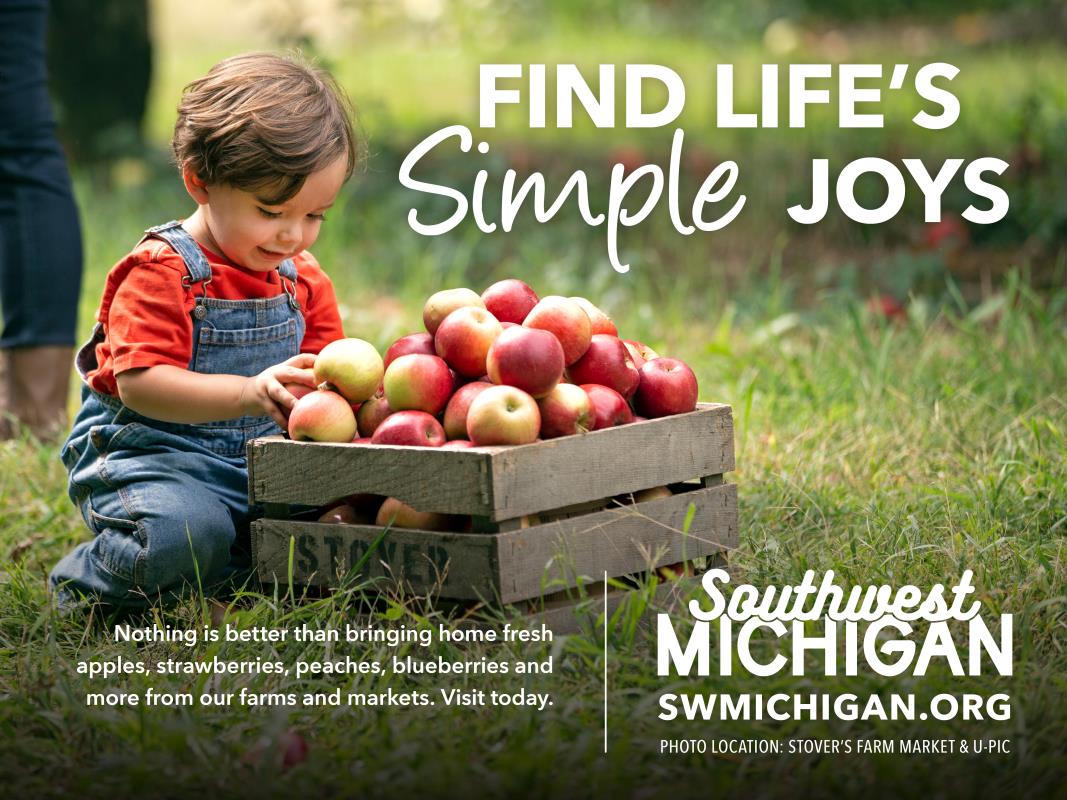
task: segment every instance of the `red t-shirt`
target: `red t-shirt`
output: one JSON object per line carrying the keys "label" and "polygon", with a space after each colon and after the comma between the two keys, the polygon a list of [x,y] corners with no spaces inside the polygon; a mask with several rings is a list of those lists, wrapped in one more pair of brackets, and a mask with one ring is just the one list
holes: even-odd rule
{"label": "red t-shirt", "polygon": [[[203,283],[197,283],[188,289],[181,282],[187,271],[184,261],[165,241],[148,238],[114,266],[107,276],[103,296],[96,318],[103,326],[105,338],[96,348],[97,368],[85,377],[91,388],[117,397],[116,374],[131,369],[165,364],[187,369],[192,357],[193,310],[196,297],[203,293]],[[332,284],[311,253],[304,250],[293,259],[298,274],[296,293],[307,329],[299,352],[317,354],[328,342],[345,337]],[[207,288],[207,297],[230,300],[270,298],[284,292],[278,271],[258,272],[246,269],[201,247],[211,267],[212,279]]]}

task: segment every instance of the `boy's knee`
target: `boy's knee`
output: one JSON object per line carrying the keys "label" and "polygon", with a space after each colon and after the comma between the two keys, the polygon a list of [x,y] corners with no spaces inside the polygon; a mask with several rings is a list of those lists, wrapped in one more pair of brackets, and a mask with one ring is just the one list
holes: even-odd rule
{"label": "boy's knee", "polygon": [[145,530],[147,544],[144,554],[144,567],[141,577],[142,589],[149,593],[173,588],[182,583],[207,585],[217,578],[227,567],[230,557],[230,549],[235,536],[234,523],[228,510],[220,503],[205,503],[199,507],[187,509],[184,513],[155,520],[158,524]]}

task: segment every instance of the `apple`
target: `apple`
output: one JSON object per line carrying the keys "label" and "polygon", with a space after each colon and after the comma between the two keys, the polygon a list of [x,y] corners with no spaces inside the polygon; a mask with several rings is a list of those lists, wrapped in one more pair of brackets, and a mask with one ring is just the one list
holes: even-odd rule
{"label": "apple", "polygon": [[460,527],[456,516],[432,512],[421,512],[395,498],[389,497],[384,501],[377,514],[375,524],[382,526],[388,525],[394,528],[412,529],[434,531],[447,531]]}
{"label": "apple", "polygon": [[641,380],[634,397],[635,409],[644,416],[653,418],[694,411],[698,395],[697,380],[692,370],[682,361],[674,358],[660,357],[647,362],[640,369]]}
{"label": "apple", "polygon": [[660,579],[666,581],[670,581],[679,579],[683,577],[691,577],[695,575],[695,564],[691,561],[685,561],[662,566],[656,569],[657,574]]}
{"label": "apple", "polygon": [[486,358],[490,348],[502,331],[499,321],[490,312],[483,308],[464,306],[450,313],[440,324],[434,338],[436,354],[460,375],[466,378],[476,378],[486,373]]}
{"label": "apple", "polygon": [[470,406],[467,417],[468,438],[477,446],[507,445],[518,445],[532,443],[538,438],[541,421],[536,401],[526,392],[512,386],[492,386],[476,396]]}
{"label": "apple", "polygon": [[362,437],[371,437],[378,426],[385,418],[392,414],[393,410],[384,396],[376,395],[363,403],[356,415],[358,433]]}
{"label": "apple", "polygon": [[431,333],[419,332],[403,336],[392,343],[387,350],[383,362],[386,370],[391,362],[402,355],[419,353],[435,355],[434,341]]}
{"label": "apple", "polygon": [[424,305],[423,314],[424,325],[431,336],[436,334],[437,330],[441,323],[452,311],[465,306],[473,306],[485,309],[485,305],[480,296],[472,290],[467,288],[456,288],[437,292],[430,296]]}
{"label": "apple", "polygon": [[441,446],[441,449],[457,450],[462,449],[468,449],[476,446],[468,439],[455,439],[447,442]]}
{"label": "apple", "polygon": [[442,411],[453,391],[454,383],[453,376],[446,362],[437,356],[425,354],[407,354],[394,360],[386,371],[383,381],[384,395],[393,411],[410,410],[420,410],[436,416]]}
{"label": "apple", "polygon": [[669,498],[673,496],[673,493],[668,486],[660,486],[638,491],[632,494],[633,503],[639,503],[653,500]]}
{"label": "apple", "polygon": [[564,368],[564,353],[558,339],[551,333],[541,329],[518,326],[502,332],[489,351],[486,363],[488,375],[493,383],[514,386],[525,391],[535,398],[543,397],[551,391],[561,379]]}
{"label": "apple", "polygon": [[604,312],[587,299],[583,297],[576,296],[569,298],[580,306],[586,313],[590,320],[592,334],[607,334],[613,336],[618,336],[618,331],[616,326],[612,319]]}
{"label": "apple", "polygon": [[586,432],[593,429],[594,421],[593,407],[589,395],[578,385],[561,383],[556,386],[546,395],[538,400],[541,421],[540,434],[541,438],[546,439]]}
{"label": "apple", "polygon": [[578,384],[600,384],[613,389],[625,398],[629,398],[637,388],[640,381],[640,375],[627,348],[617,337],[605,334],[596,334],[591,337],[591,342],[585,354],[567,369],[571,380]]}
{"label": "apple", "polygon": [[339,442],[351,442],[356,432],[356,422],[349,402],[335,391],[317,390],[299,399],[289,415],[288,432],[291,439],[298,441]]}
{"label": "apple", "polygon": [[371,439],[371,443],[376,445],[380,444],[433,447],[439,447],[446,441],[443,429],[435,417],[423,411],[406,410],[394,413],[381,422]]}
{"label": "apple", "polygon": [[584,354],[589,345],[592,334],[590,319],[580,305],[568,298],[560,296],[548,296],[541,299],[527,316],[523,323],[524,327],[546,330],[555,335],[563,348],[565,364],[570,365]]}
{"label": "apple", "polygon": [[647,361],[659,357],[659,354],[645,344],[635,340],[622,340],[624,344],[632,357],[634,364],[638,369]]}
{"label": "apple", "polygon": [[356,509],[346,503],[341,503],[330,507],[317,518],[317,522],[328,524],[359,524],[363,523]]}
{"label": "apple", "polygon": [[523,282],[517,279],[506,279],[497,282],[488,287],[481,296],[486,308],[502,323],[509,322],[521,325],[532,308],[537,304],[539,299],[533,289]]}
{"label": "apple", "polygon": [[594,414],[593,430],[628,424],[633,421],[633,414],[625,399],[616,391],[608,387],[596,384],[584,384],[579,387],[586,392],[590,399]]}
{"label": "apple", "polygon": [[470,405],[476,396],[485,390],[491,388],[492,384],[476,380],[461,387],[453,394],[446,407],[443,419],[443,426],[445,433],[449,440],[466,440],[467,434],[467,417]]}
{"label": "apple", "polygon": [[286,383],[282,385],[297,400],[306,395],[317,390],[317,387],[305,385],[306,384]]}
{"label": "apple", "polygon": [[293,729],[285,729],[273,741],[268,735],[261,738],[241,757],[244,763],[255,768],[269,767],[275,771],[280,767],[282,773],[307,760],[310,748],[305,739]]}
{"label": "apple", "polygon": [[382,379],[384,368],[382,358],[372,344],[360,339],[346,338],[333,341],[322,348],[315,361],[314,368],[315,379],[321,388],[333,387],[351,403],[359,403],[374,395]]}

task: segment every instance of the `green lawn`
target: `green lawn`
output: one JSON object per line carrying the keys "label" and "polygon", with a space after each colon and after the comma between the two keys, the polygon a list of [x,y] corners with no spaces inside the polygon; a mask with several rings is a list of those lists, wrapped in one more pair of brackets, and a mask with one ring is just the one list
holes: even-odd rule
{"label": "green lawn", "polygon": [[[609,755],[600,755],[601,643],[595,638],[560,639],[549,649],[514,648],[515,655],[556,657],[556,674],[535,684],[556,694],[555,705],[543,714],[506,710],[232,712],[212,710],[87,712],[81,698],[99,684],[75,673],[74,661],[137,656],[136,646],[116,643],[83,619],[57,619],[47,609],[44,578],[55,559],[85,536],[79,516],[65,496],[65,476],[53,448],[13,441],[1,449],[3,545],[9,556],[0,594],[0,727],[7,743],[0,766],[24,790],[96,794],[133,778],[147,789],[165,774],[168,783],[236,794],[258,783],[277,791],[313,784],[363,793],[475,782],[490,796],[571,791],[573,774],[581,774],[589,791],[620,792],[639,784],[668,795],[679,781],[732,793],[773,785],[783,797],[812,786],[854,791],[875,781],[886,791],[936,783],[960,791],[1008,791],[1021,785],[1050,791],[1064,782],[1064,598],[1067,594],[1064,546],[1067,489],[1064,316],[1067,293],[1036,296],[1018,279],[978,308],[913,301],[908,322],[892,326],[870,318],[848,291],[826,293],[815,310],[792,306],[788,280],[779,277],[724,303],[707,291],[705,311],[694,317],[692,286],[662,292],[652,304],[617,288],[603,293],[621,328],[689,361],[700,375],[702,400],[727,401],[735,408],[742,544],[730,560],[739,577],[759,585],[796,583],[806,569],[834,569],[843,583],[946,584],[970,568],[987,612],[1015,614],[1015,676],[957,679],[937,669],[924,679],[830,678],[681,681],[655,677],[654,644],[632,633],[639,605],[612,621],[608,655],[612,734]],[[1009,692],[1015,705],[1010,723],[917,723],[657,724],[655,699],[669,684],[697,689],[834,691]],[[995,735],[1014,739],[1011,757],[947,760],[853,755],[846,763],[806,756],[699,760],[657,756],[661,735],[740,736],[756,734],[770,737]],[[358,588],[320,600],[249,594],[236,617],[241,624],[326,626],[345,620],[359,594]],[[240,757],[260,734],[288,726],[301,730],[311,744],[310,761],[282,775],[240,767]],[[261,644],[150,645],[151,657],[242,659],[264,654]],[[341,681],[342,690],[408,689],[427,680],[374,677]],[[322,678],[305,684],[259,677],[247,683],[253,690],[328,690],[338,685]],[[373,334],[363,292],[348,287],[340,298]],[[202,610],[193,601],[157,617],[173,624],[196,624]],[[282,645],[275,652],[286,664],[321,653],[322,645]],[[414,295],[433,288],[427,281],[400,304],[396,329],[415,325]],[[411,624],[427,619],[425,610],[413,604],[384,616]],[[203,688],[178,677],[150,680],[159,690]],[[360,659],[384,654],[367,645],[343,650]],[[500,686],[468,677],[450,685]],[[439,645],[437,653],[458,658],[455,646]],[[149,681],[132,677],[125,685],[143,689]],[[534,285],[545,293],[553,288],[546,277]]]}
{"label": "green lawn", "polygon": [[[798,583],[805,570],[835,570],[843,584],[948,584],[970,568],[987,614],[1015,614],[1014,676],[957,679],[937,668],[924,678],[832,677],[681,680],[655,677],[655,643],[633,632],[645,609],[635,602],[609,623],[610,749],[601,754],[603,643],[596,635],[559,639],[549,647],[473,646],[464,657],[503,652],[531,659],[555,656],[555,675],[529,683],[555,695],[547,712],[476,710],[85,710],[84,694],[103,685],[75,672],[76,661],[139,657],[241,660],[269,655],[289,664],[323,654],[323,645],[120,645],[86,618],[59,619],[48,607],[44,580],[54,561],[88,534],[66,495],[66,477],[54,447],[22,441],[0,443],[0,544],[6,556],[0,582],[0,775],[11,795],[125,796],[130,783],[151,797],[162,783],[170,794],[413,794],[444,786],[494,797],[609,794],[620,797],[882,795],[981,796],[1009,793],[1054,796],[1067,784],[1067,656],[1065,650],[1067,491],[1067,290],[1033,291],[1029,272],[1019,270],[966,299],[938,254],[914,254],[905,238],[864,248],[866,233],[849,228],[852,261],[831,257],[840,243],[826,235],[812,263],[783,262],[779,221],[694,243],[668,237],[661,219],[624,241],[637,260],[630,276],[616,276],[605,264],[602,233],[568,221],[485,238],[468,227],[432,241],[413,235],[404,220],[412,198],[399,192],[394,171],[398,154],[443,118],[473,120],[473,65],[500,54],[502,43],[471,49],[425,44],[413,58],[399,44],[377,43],[334,58],[339,74],[366,112],[376,158],[344,195],[314,250],[336,284],[347,333],[384,345],[419,326],[422,300],[434,290],[517,275],[543,294],[584,294],[611,312],[622,331],[694,366],[704,400],[731,403],[735,416],[742,545],[730,558],[738,578],[758,585]],[[1008,723],[657,723],[657,696],[669,686],[698,690],[959,693],[1010,693],[1014,710]],[[1042,98],[1039,130],[1055,159],[1067,149],[1062,138],[1063,49],[950,50],[958,66],[966,124],[933,138],[901,126],[885,134],[896,146],[1002,155],[1018,140],[1018,110],[1029,92]],[[1015,743],[1011,756],[949,759],[892,757],[666,758],[657,753],[662,736],[1004,737]],[[191,210],[175,176],[152,173],[105,191],[78,177],[88,254],[79,328],[87,335],[107,269],[135,243],[139,230]],[[651,44],[617,35],[508,44],[508,60],[552,62],[579,48],[584,63],[646,59],[674,65],[693,79],[692,129],[706,135],[708,66],[718,61],[758,64],[756,51],[719,52],[692,41]],[[157,147],[166,137],[178,88],[224,54],[250,48],[221,24],[183,49],[179,28],[162,46],[149,130]],[[356,582],[341,593],[313,600],[266,590],[242,597],[235,619],[241,625],[337,625],[348,619],[364,588]],[[737,131],[708,145],[788,176],[776,150],[841,146],[823,121],[801,140],[768,133],[751,147]],[[261,677],[222,684],[262,691],[384,691],[433,686],[430,680],[383,676],[332,681]],[[311,744],[308,761],[287,772],[244,765],[241,758],[259,739],[292,727]],[[907,321],[886,323],[863,308],[868,287],[887,283],[909,298]],[[377,623],[431,624],[432,613],[413,601],[393,604]],[[192,600],[155,618],[176,625],[199,625],[204,609]],[[603,158],[588,131],[577,131],[573,158]],[[155,677],[158,690],[204,690],[203,680]],[[1059,194],[1043,186],[1039,207],[1055,224]],[[1046,285],[1064,287],[1063,263],[1041,263]],[[877,136],[841,145],[865,155],[886,142]],[[573,149],[558,133],[535,144],[550,153]],[[492,688],[519,684],[466,677],[447,684]],[[384,647],[338,648],[358,659],[386,656]],[[892,43],[872,46],[869,59],[894,63]],[[459,648],[441,644],[432,653],[458,659]],[[936,49],[908,58],[911,63],[945,56]],[[133,677],[122,684],[140,691],[150,681]],[[438,166],[466,176],[467,163]]]}

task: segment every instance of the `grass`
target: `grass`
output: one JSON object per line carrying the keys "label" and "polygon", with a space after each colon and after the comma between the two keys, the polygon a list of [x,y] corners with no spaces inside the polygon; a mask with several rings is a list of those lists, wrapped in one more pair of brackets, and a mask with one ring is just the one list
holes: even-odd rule
{"label": "grass", "polygon": [[[691,362],[701,379],[701,399],[731,402],[736,414],[742,546],[730,559],[740,578],[758,585],[796,583],[806,569],[834,569],[842,582],[932,585],[970,569],[988,612],[1015,614],[1015,676],[956,679],[937,669],[924,678],[752,678],[689,680],[655,677],[653,642],[634,633],[645,606],[637,602],[611,619],[608,660],[612,737],[608,755],[600,755],[601,643],[596,635],[560,639],[545,647],[436,645],[430,656],[556,659],[554,676],[527,678],[528,689],[553,692],[556,704],[543,714],[522,710],[226,709],[85,709],[84,694],[105,686],[192,692],[247,684],[252,691],[385,691],[433,686],[518,687],[523,679],[360,677],[351,679],[223,678],[218,684],[174,676],[92,682],[75,670],[78,661],[126,659],[277,659],[288,665],[325,655],[323,644],[135,645],[115,643],[95,620],[56,617],[46,606],[45,574],[60,555],[84,537],[82,521],[65,496],[65,476],[53,448],[19,440],[0,449],[2,545],[9,554],[0,594],[0,728],[7,742],[0,763],[10,787],[45,793],[101,793],[121,785],[168,785],[229,795],[257,789],[275,794],[314,784],[323,792],[417,791],[421,787],[478,785],[485,795],[619,793],[643,785],[652,797],[686,780],[729,795],[774,786],[781,795],[813,790],[852,792],[876,782],[886,791],[935,784],[957,791],[1051,791],[1063,784],[1065,582],[1067,375],[1064,321],[1067,293],[1034,294],[1017,274],[983,307],[912,301],[908,321],[892,325],[869,317],[853,294],[827,291],[817,308],[796,306],[788,278],[736,290],[731,304],[708,290],[695,300],[688,285],[644,301],[632,285],[587,286],[591,297],[605,297],[621,328]],[[1003,723],[658,723],[656,698],[671,685],[696,690],[885,691],[1010,693],[1015,703],[1011,720]],[[1006,757],[899,760],[884,756],[696,759],[657,755],[661,736],[920,737],[1000,736],[1013,739],[1015,751]],[[365,588],[356,582],[337,595],[316,599],[273,593],[246,595],[234,619],[239,626],[335,626],[350,618]],[[292,726],[311,744],[309,761],[287,772],[244,765],[240,758],[264,735],[269,740]],[[436,285],[420,270],[408,296],[372,300],[345,283],[338,296],[357,318],[389,300],[396,332],[413,324],[414,296]],[[377,624],[433,625],[434,612],[401,598],[379,614]],[[153,617],[170,625],[198,626],[205,617],[200,602],[192,601]],[[332,646],[365,660],[391,656],[381,645]],[[91,251],[115,245],[90,238]],[[534,283],[544,291],[553,287],[547,275]],[[435,250],[427,261],[449,263]]]}
{"label": "grass", "polygon": [[[447,686],[518,689],[522,678],[437,680],[384,675],[343,679],[138,677],[93,681],[76,671],[79,661],[277,659],[288,666],[329,653],[374,661],[394,654],[381,645],[211,643],[135,645],[115,642],[99,619],[59,618],[48,608],[45,578],[52,565],[88,533],[66,494],[66,477],[54,447],[23,440],[0,444],[0,547],[6,556],[0,583],[0,775],[12,795],[165,793],[366,795],[474,791],[486,796],[605,795],[795,796],[868,792],[911,796],[921,786],[933,795],[1062,794],[1065,775],[1067,450],[1067,291],[1034,292],[1029,274],[1016,271],[982,295],[965,298],[938,255],[867,254],[865,234],[849,228],[862,257],[851,266],[819,260],[806,271],[781,256],[790,239],[773,222],[699,244],[664,234],[662,221],[623,237],[638,266],[624,278],[607,269],[601,233],[566,221],[484,238],[468,227],[432,241],[412,235],[404,220],[413,199],[396,189],[396,157],[443,113],[473,119],[472,66],[494,54],[491,39],[478,50],[422,42],[416,58],[398,45],[374,44],[336,58],[338,73],[368,110],[377,157],[332,214],[314,251],[334,279],[348,333],[384,345],[418,327],[422,299],[434,289],[518,275],[543,293],[585,294],[611,312],[622,331],[693,364],[704,399],[734,406],[742,544],[730,559],[739,579],[759,585],[796,583],[807,569],[836,571],[842,583],[935,584],[971,568],[986,610],[1015,615],[1015,674],[1009,678],[954,678],[938,668],[923,678],[828,677],[682,680],[656,677],[654,643],[636,632],[652,612],[640,599],[609,619],[610,749],[601,754],[602,642],[597,632],[532,647],[435,645],[429,656],[555,659],[554,675],[526,679],[528,689],[553,692],[555,704],[544,713],[507,709],[85,709],[84,694],[104,687],[202,692],[245,686],[257,692],[380,691]],[[656,701],[671,686],[691,691],[1009,693],[1015,703],[1009,723],[658,723]],[[1062,86],[1050,84],[1063,50],[957,52],[965,120],[928,146],[933,150],[1001,153],[1018,142],[1017,117],[1001,110],[1029,91],[1044,98],[1037,133],[1052,162],[1062,150]],[[1010,757],[671,757],[657,755],[661,737],[752,737],[1002,737],[1014,740]],[[79,327],[87,335],[107,268],[132,247],[140,229],[186,213],[188,201],[169,174],[103,191],[78,178],[88,248]],[[674,65],[695,83],[687,124],[707,138],[707,94],[695,91],[714,62],[757,63],[758,53],[612,34],[573,42],[554,34],[550,44],[534,38],[509,45],[510,61],[550,61],[578,49],[589,63],[647,60]],[[319,599],[266,589],[241,595],[233,622],[241,626],[338,626],[351,619],[369,588],[354,578],[340,592]],[[156,145],[165,136],[178,87],[222,56],[245,48],[220,24],[206,34],[165,36],[150,127]],[[241,760],[263,737],[272,745],[291,727],[310,742],[309,760],[288,771]],[[863,310],[865,292],[889,274],[909,276],[896,290],[912,291],[906,321],[889,324]],[[376,625],[436,625],[435,611],[402,596],[378,611]],[[169,625],[199,627],[209,615],[205,603],[191,600],[150,618]],[[830,142],[824,120],[802,140],[788,140],[795,152]],[[748,170],[754,175],[791,175],[773,152]],[[1064,286],[1063,263],[1049,263],[1045,285]],[[724,135],[714,146],[730,153],[743,140]],[[444,164],[442,173],[470,175],[469,164]],[[723,268],[733,251],[740,252],[741,270]],[[1030,83],[1037,63],[1045,77],[1040,90]],[[896,129],[907,147],[915,133]],[[571,150],[570,140],[542,145]]]}

